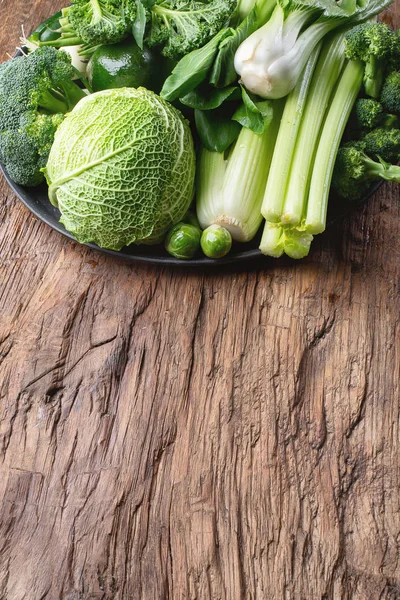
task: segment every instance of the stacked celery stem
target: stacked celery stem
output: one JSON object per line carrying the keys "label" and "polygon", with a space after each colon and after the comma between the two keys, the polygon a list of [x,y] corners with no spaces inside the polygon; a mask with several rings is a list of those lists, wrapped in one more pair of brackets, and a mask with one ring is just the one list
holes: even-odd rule
{"label": "stacked celery stem", "polygon": [[[206,138],[200,151],[197,182],[197,215],[202,229],[214,224],[226,228],[237,242],[249,242],[263,226],[260,247],[262,254],[277,258],[284,254],[297,259],[307,255],[314,236],[325,231],[328,203],[336,159],[344,133],[359,95],[379,97],[387,64],[394,72],[399,68],[398,35],[383,24],[376,24],[374,17],[390,3],[369,0],[361,6],[341,1],[329,9],[329,3],[308,2],[294,3],[290,1],[274,5],[262,3],[263,14],[269,13],[264,25],[244,40],[236,51],[234,62],[245,104],[259,106],[268,102],[269,109],[263,132],[255,131],[252,122],[239,121],[243,126],[236,140],[228,148],[213,150]],[[400,182],[400,171],[376,157],[381,167],[370,179],[382,178]],[[386,28],[390,33],[386,46],[383,40]],[[259,10],[261,5],[257,4],[251,10]],[[393,151],[391,158],[399,158]],[[168,79],[164,91],[168,91]],[[359,148],[363,156],[365,148]]]}

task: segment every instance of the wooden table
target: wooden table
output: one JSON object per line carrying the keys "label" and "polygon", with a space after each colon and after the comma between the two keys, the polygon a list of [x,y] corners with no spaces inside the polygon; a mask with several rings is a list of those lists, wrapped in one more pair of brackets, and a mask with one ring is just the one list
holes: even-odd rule
{"label": "wooden table", "polygon": [[[24,208],[2,180],[0,211],[0,399],[0,600],[220,600],[398,600],[400,596],[399,432],[400,370],[400,190],[386,184],[367,205],[315,241],[309,259],[299,262],[265,260],[246,271],[208,272],[127,265],[73,243],[41,223]],[[0,7],[1,60],[12,52],[23,23],[28,30],[64,3],[59,0],[4,0]]]}

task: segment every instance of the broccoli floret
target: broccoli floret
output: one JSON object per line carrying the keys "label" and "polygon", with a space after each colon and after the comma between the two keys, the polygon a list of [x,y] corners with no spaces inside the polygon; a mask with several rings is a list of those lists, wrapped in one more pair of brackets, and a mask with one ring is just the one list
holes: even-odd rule
{"label": "broccoli floret", "polygon": [[349,143],[340,148],[337,156],[333,175],[332,184],[335,189],[341,197],[351,200],[355,200],[363,196],[370,186],[372,182],[382,179],[396,182],[400,182],[400,167],[381,160],[377,162],[368,157],[360,148],[358,144]]}
{"label": "broccoli floret", "polygon": [[365,62],[364,85],[366,94],[374,98],[378,98],[382,86],[386,65],[394,51],[396,37],[393,31],[386,24],[379,22],[367,22],[357,26],[350,30],[346,36],[346,47],[345,51],[346,57],[352,60],[360,60]]}
{"label": "broccoli floret", "polygon": [[395,113],[400,115],[400,72],[392,71],[386,78],[383,85],[380,99],[382,104],[386,111]]}
{"label": "broccoli floret", "polygon": [[11,178],[18,184],[33,186],[42,182],[45,178],[39,170],[45,166],[54,137],[55,131],[63,119],[65,113],[70,111],[86,94],[72,79],[76,73],[67,54],[50,47],[40,48],[28,55],[17,57],[3,64],[0,69],[0,160],[5,166]]}
{"label": "broccoli floret", "polygon": [[361,98],[356,103],[354,109],[354,113],[358,126],[361,131],[368,130],[379,127],[391,129],[400,125],[400,120],[396,115],[386,114],[381,103],[371,98]]}
{"label": "broccoli floret", "polygon": [[387,129],[379,128],[371,131],[363,137],[362,144],[365,152],[370,156],[376,158],[380,158],[387,162],[398,160],[400,153],[400,129]]}
{"label": "broccoli floret", "polygon": [[227,24],[237,5],[237,0],[212,0],[205,2],[194,0],[164,0],[151,7],[151,21],[150,32],[145,41],[149,46],[160,45],[164,46],[162,54],[172,59],[176,60],[205,44]]}

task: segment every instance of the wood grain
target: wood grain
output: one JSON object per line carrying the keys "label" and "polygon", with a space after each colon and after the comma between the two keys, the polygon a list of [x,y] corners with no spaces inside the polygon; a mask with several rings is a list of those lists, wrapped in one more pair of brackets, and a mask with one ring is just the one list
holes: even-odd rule
{"label": "wood grain", "polygon": [[[302,262],[265,261],[246,272],[220,271],[204,273],[125,265],[67,240],[34,218],[1,181],[0,219],[0,600],[400,600],[399,414],[400,389],[400,225],[399,190],[386,184],[367,205],[315,241],[310,257]],[[0,2],[1,59],[12,53],[22,23],[28,29],[63,4],[58,0]],[[398,3],[385,17],[398,25],[400,12]]]}

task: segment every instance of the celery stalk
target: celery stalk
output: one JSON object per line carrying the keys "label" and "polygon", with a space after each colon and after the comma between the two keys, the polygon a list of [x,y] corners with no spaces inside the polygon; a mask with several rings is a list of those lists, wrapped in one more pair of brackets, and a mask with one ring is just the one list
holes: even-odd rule
{"label": "celery stalk", "polygon": [[310,233],[294,229],[288,229],[266,221],[259,249],[263,254],[271,257],[278,258],[284,253],[290,257],[296,259],[301,259],[308,255],[313,237]]}
{"label": "celery stalk", "polygon": [[312,166],[324,117],[328,108],[329,101],[342,69],[344,62],[344,42],[345,32],[342,31],[325,43],[318,61],[312,80],[296,144],[290,171],[289,183],[286,192],[281,220],[282,224],[299,225],[304,218],[307,204],[307,197],[312,171]]}
{"label": "celery stalk", "polygon": [[286,190],[289,181],[290,171],[295,145],[301,121],[313,74],[321,47],[321,42],[313,51],[297,84],[287,98],[276,142],[261,211],[266,220],[272,222],[280,222]]}
{"label": "celery stalk", "polygon": [[277,134],[279,127],[282,111],[280,102],[274,102],[274,113],[272,121],[263,134],[257,134],[247,128],[243,127],[227,162],[222,194],[223,198],[223,212],[214,222],[223,226],[230,231],[233,239],[240,242],[250,241],[255,236],[262,222],[261,207],[265,188],[269,172]]}
{"label": "celery stalk", "polygon": [[216,218],[223,212],[222,189],[226,168],[224,153],[215,152],[202,148],[200,152],[197,173],[197,180],[196,191],[197,197],[196,210],[198,219],[202,229],[206,229],[210,224],[214,223]]}
{"label": "celery stalk", "polygon": [[350,61],[345,68],[340,79],[328,112],[320,138],[315,158],[310,187],[305,225],[306,230],[310,233],[315,234],[323,232],[326,225],[326,218],[330,186],[335,162],[341,139],[352,109],[362,85],[364,70],[364,64],[360,61]]}

